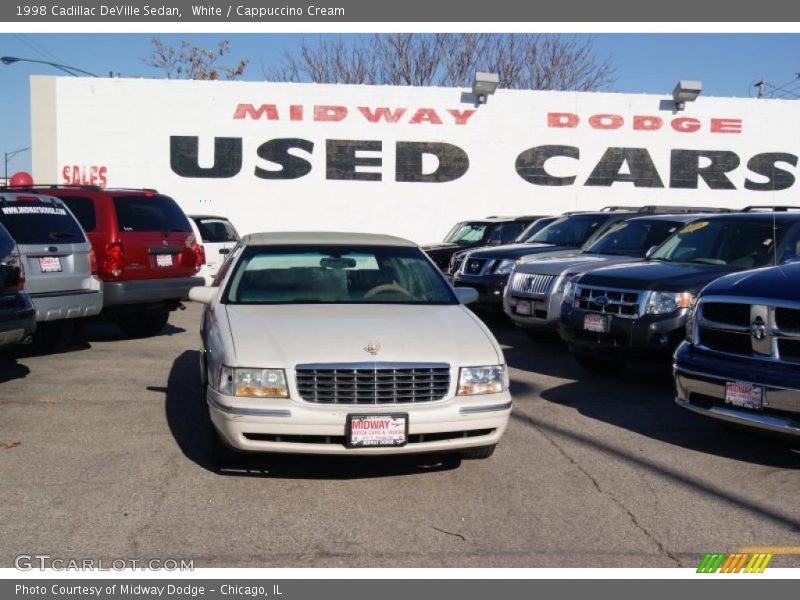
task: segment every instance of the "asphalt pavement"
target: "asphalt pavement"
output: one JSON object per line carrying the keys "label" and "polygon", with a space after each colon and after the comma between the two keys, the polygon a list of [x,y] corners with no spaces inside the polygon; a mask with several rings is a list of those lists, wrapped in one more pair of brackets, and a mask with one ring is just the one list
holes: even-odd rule
{"label": "asphalt pavement", "polygon": [[800,439],[795,443],[750,434],[686,413],[673,404],[670,375],[666,369],[636,367],[610,377],[583,373],[566,349],[554,341],[533,341],[502,319],[489,324],[504,347],[510,368],[515,406],[506,434],[492,459],[466,462],[448,454],[382,458],[263,456],[241,456],[218,465],[209,451],[207,410],[198,376],[200,306],[187,302],[187,310],[175,312],[161,336],[127,341],[113,325],[95,324],[85,329],[85,340],[61,352],[36,355],[26,348],[0,359],[0,566],[11,567],[17,554],[45,554],[66,559],[193,559],[196,567],[258,566],[267,567],[590,567],[696,567],[706,552],[730,552],[755,547],[781,547],[798,553],[775,556],[771,566],[800,566]]}

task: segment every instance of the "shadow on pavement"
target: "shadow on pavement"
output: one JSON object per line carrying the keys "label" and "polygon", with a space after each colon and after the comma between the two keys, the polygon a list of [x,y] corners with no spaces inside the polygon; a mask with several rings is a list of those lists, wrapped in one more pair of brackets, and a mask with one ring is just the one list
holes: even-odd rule
{"label": "shadow on pavement", "polygon": [[356,479],[419,474],[432,471],[441,471],[457,468],[462,460],[456,455],[440,454],[380,457],[343,457],[270,454],[242,454],[227,452],[221,457],[213,449],[211,424],[205,399],[205,391],[199,380],[198,369],[199,351],[187,350],[174,361],[168,380],[166,389],[153,387],[149,390],[165,392],[165,412],[169,428],[178,445],[186,457],[205,469],[222,475],[298,479]]}
{"label": "shadow on pavement", "polygon": [[0,354],[0,383],[8,382],[9,381],[26,377],[30,372],[29,368],[23,364],[18,363],[13,357],[7,354]]}
{"label": "shadow on pavement", "polygon": [[[104,321],[98,320],[87,323],[83,328],[83,339],[91,342],[124,340],[129,339],[116,324],[110,321]],[[185,332],[186,330],[168,323],[158,334],[149,337],[169,336]]]}

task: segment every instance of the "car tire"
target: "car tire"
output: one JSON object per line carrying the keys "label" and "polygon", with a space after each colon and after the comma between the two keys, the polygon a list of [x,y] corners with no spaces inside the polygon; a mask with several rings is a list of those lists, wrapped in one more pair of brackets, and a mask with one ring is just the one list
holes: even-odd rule
{"label": "car tire", "polygon": [[476,460],[487,459],[492,456],[496,448],[496,444],[493,444],[484,446],[466,449],[461,452],[461,458],[468,460]]}
{"label": "car tire", "polygon": [[128,338],[137,338],[150,337],[159,333],[168,322],[169,312],[154,312],[152,313],[147,313],[124,315],[119,316],[115,321],[117,325]]}
{"label": "car tire", "polygon": [[619,372],[625,368],[625,363],[619,361],[584,355],[580,354],[575,355],[576,360],[581,367],[589,372],[601,374],[611,374]]}

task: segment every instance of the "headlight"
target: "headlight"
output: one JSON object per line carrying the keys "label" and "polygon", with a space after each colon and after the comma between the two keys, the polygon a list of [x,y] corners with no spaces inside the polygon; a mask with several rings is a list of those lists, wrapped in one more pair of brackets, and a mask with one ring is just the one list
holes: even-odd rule
{"label": "headlight", "polygon": [[234,368],[223,366],[220,369],[217,389],[224,394],[236,396],[268,398],[288,398],[288,390],[284,371],[280,369],[268,369]]}
{"label": "headlight", "polygon": [[470,367],[464,367],[460,369],[459,378],[458,395],[473,395],[495,393],[501,392],[508,387],[508,383],[506,369],[505,365],[494,365],[492,366]]}
{"label": "headlight", "polygon": [[567,274],[560,276],[555,287],[557,293],[564,293],[568,284],[575,281],[579,275],[568,273]]}
{"label": "headlight", "polygon": [[650,292],[645,309],[646,314],[667,314],[682,308],[687,308],[691,306],[693,298],[693,294],[686,292],[679,293],[661,292]]}
{"label": "headlight", "polygon": [[505,259],[501,261],[494,270],[493,273],[501,275],[510,274],[516,264],[516,260]]}
{"label": "headlight", "polygon": [[576,279],[570,279],[566,281],[564,286],[563,301],[571,305],[574,301],[577,287]]}
{"label": "headlight", "polygon": [[685,339],[690,343],[694,343],[694,327],[696,319],[697,307],[697,297],[692,302],[688,313],[686,325],[686,332]]}

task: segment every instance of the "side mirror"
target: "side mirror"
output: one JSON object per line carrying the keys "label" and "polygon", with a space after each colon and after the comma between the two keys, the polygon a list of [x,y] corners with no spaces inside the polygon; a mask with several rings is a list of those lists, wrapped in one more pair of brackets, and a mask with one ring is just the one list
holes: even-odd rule
{"label": "side mirror", "polygon": [[454,289],[456,296],[461,304],[467,305],[474,302],[478,300],[479,294],[477,290],[473,288],[469,287],[455,287]]}
{"label": "side mirror", "polygon": [[651,246],[647,251],[645,257],[646,260],[649,260],[657,249],[659,247],[657,246]]}
{"label": "side mirror", "polygon": [[197,287],[192,287],[189,291],[189,297],[191,300],[205,304],[210,304],[216,297],[219,291],[219,287],[211,286],[199,286]]}

